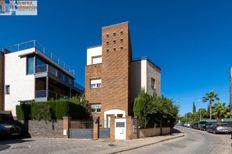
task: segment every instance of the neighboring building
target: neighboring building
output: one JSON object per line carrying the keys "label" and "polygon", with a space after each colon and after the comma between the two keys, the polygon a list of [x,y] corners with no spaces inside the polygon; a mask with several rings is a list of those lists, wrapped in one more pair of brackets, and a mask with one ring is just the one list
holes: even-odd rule
{"label": "neighboring building", "polygon": [[74,83],[75,78],[73,71],[68,70],[66,66],[61,64],[60,59],[55,59],[52,53],[50,57],[47,52],[43,52],[45,48],[40,48],[36,41],[30,41],[22,44],[18,44],[15,49],[11,47],[3,50],[0,54],[0,110],[11,111],[14,116],[16,115],[15,106],[21,102],[29,101],[33,101],[33,100],[37,102],[46,101],[53,99],[57,99],[66,97],[70,97],[74,96],[83,92],[83,88]]}
{"label": "neighboring building", "polygon": [[102,29],[102,45],[100,46],[91,47],[87,49],[87,55],[86,76],[85,74],[86,82],[85,91],[86,99],[88,100],[91,107],[92,115],[100,117],[100,127],[110,128],[110,116],[114,115],[117,117],[126,117],[132,115],[134,98],[138,96],[140,90],[143,89],[148,93],[152,95],[160,95],[160,68],[153,63],[153,62],[146,58],[136,60],[132,60],[132,50],[131,46],[129,30],[128,26],[128,22],[122,23],[104,27]]}

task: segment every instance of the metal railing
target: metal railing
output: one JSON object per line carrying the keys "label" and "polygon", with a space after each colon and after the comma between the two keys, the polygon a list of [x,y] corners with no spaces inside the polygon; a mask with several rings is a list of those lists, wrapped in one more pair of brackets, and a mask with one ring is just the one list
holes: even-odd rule
{"label": "metal railing", "polygon": [[47,91],[45,90],[36,90],[35,93],[35,97],[38,98],[42,98],[47,97]]}
{"label": "metal railing", "polygon": [[43,46],[35,40],[30,40],[32,41],[29,41],[17,44],[10,46],[7,47],[2,49],[3,52],[6,48],[9,52],[16,52],[22,50],[33,48],[35,48],[41,52],[53,61],[59,65],[64,69],[66,70],[73,75],[75,75],[75,73],[74,69],[72,69],[61,59],[53,53],[48,50]]}

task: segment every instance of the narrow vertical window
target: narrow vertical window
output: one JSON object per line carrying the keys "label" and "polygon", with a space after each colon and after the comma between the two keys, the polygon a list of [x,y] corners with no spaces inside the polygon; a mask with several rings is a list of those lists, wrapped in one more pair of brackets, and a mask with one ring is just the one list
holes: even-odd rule
{"label": "narrow vertical window", "polygon": [[34,57],[27,57],[27,74],[34,74]]}
{"label": "narrow vertical window", "polygon": [[10,93],[10,85],[6,85],[5,90],[6,90],[6,94],[9,95]]}
{"label": "narrow vertical window", "polygon": [[155,90],[156,88],[156,82],[154,78],[151,78],[151,88]]}

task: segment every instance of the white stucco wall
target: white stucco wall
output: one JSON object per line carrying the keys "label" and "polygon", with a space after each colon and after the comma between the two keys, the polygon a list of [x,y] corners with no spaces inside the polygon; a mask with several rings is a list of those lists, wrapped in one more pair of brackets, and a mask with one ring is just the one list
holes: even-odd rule
{"label": "white stucco wall", "polygon": [[147,85],[146,92],[151,95],[155,94],[154,93],[154,89],[152,89],[151,79],[153,79],[151,78],[155,79],[156,84],[156,88],[155,91],[157,95],[161,95],[160,90],[161,78],[160,71],[158,71],[158,69],[152,65],[148,60],[147,62]]}
{"label": "white stucco wall", "polygon": [[34,52],[34,47],[30,49],[24,50],[12,53],[5,54],[5,85],[10,85],[10,93],[9,95],[5,94],[5,110],[8,111],[12,111],[12,113],[15,117],[16,113],[15,108],[18,103],[19,105],[19,101],[32,100],[35,98],[35,91],[34,93],[35,85],[35,79],[34,75],[27,75],[26,72],[26,57],[22,58],[19,57],[19,55],[23,55],[29,53]]}
{"label": "white stucco wall", "polygon": [[160,73],[158,69],[151,64],[148,60],[145,59],[140,61],[135,61],[131,63],[131,67],[130,88],[131,92],[130,93],[130,102],[133,102],[135,98],[136,97],[137,97],[141,89],[144,89],[148,94],[152,95],[154,94],[154,90],[151,87],[151,78],[155,78],[157,87],[156,91],[159,96],[160,94],[160,82],[161,84],[160,77]]}
{"label": "white stucco wall", "polygon": [[87,65],[91,65],[92,63],[92,57],[99,56],[103,55],[102,54],[102,46],[98,46],[96,47],[88,48],[87,51]]}

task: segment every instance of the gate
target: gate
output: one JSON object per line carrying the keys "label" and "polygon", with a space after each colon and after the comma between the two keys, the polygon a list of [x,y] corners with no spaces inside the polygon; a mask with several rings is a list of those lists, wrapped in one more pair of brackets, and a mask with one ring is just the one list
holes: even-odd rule
{"label": "gate", "polygon": [[89,128],[89,129],[85,128],[81,128],[77,129],[79,128],[74,129],[76,128],[72,129],[71,127],[69,134],[70,132],[70,138],[74,138],[85,139],[92,139],[93,135],[93,129]]}
{"label": "gate", "polygon": [[110,138],[110,128],[99,128],[99,138]]}
{"label": "gate", "polygon": [[71,123],[69,131],[69,137],[72,138],[88,139],[92,139],[93,137],[93,121],[89,120],[91,121],[71,121]]}

